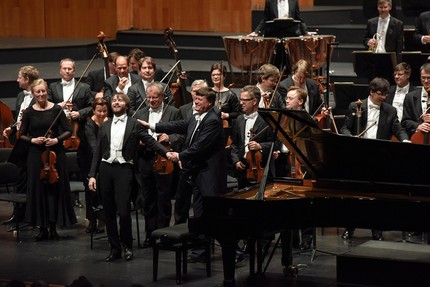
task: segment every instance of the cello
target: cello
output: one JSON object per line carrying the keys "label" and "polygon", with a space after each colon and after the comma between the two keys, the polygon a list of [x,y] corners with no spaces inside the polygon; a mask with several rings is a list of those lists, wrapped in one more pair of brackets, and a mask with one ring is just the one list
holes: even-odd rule
{"label": "cello", "polygon": [[175,106],[178,108],[184,104],[188,103],[192,101],[191,95],[186,89],[186,85],[182,71],[183,71],[180,62],[178,55],[178,51],[175,43],[172,38],[173,33],[173,29],[169,27],[165,29],[164,33],[164,37],[166,44],[170,49],[170,50],[173,55],[175,60],[178,64],[176,68],[177,72],[177,76],[179,81],[180,82],[172,83],[171,87],[171,91],[175,102]]}

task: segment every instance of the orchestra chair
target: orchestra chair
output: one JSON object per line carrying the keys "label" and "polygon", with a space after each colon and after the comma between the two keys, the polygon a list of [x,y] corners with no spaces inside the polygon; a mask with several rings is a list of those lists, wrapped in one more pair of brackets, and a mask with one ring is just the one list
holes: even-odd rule
{"label": "orchestra chair", "polygon": [[8,159],[11,153],[12,149],[13,148],[0,148],[0,162],[4,162],[8,161]]}
{"label": "orchestra chair", "polygon": [[[140,232],[139,223],[139,217],[138,219],[139,214],[139,210],[133,206],[133,203],[130,212],[135,214],[136,229],[137,237],[138,248],[141,248]],[[94,237],[95,228],[91,228],[90,237],[90,249],[93,250],[94,240],[102,239],[103,238],[107,238],[107,235],[97,236],[99,237]],[[92,207],[93,209],[93,215],[92,222],[96,222],[98,217],[99,211],[100,213],[103,209],[103,205],[99,205],[96,207]]]}
{"label": "orchestra chair", "polygon": [[[15,164],[7,162],[0,162],[0,189],[7,192],[0,192],[0,201],[10,202],[14,204],[19,204],[26,203],[27,196],[24,194],[15,193],[16,185],[19,179],[19,168]],[[19,236],[20,231],[19,224],[19,220],[17,220],[15,228],[16,232],[16,237],[18,242],[20,241]]]}
{"label": "orchestra chair", "polygon": [[[159,251],[162,250],[175,251],[176,273],[176,284],[181,284],[182,274],[186,274],[187,274],[187,264],[188,250],[196,248],[204,248],[206,256],[206,271],[207,277],[211,277],[211,240],[201,238],[196,234],[190,232],[187,223],[180,224],[158,229],[151,233],[151,240],[155,242],[152,244],[153,252],[153,282],[157,281],[158,269]],[[181,272],[181,266],[182,268],[182,273]]]}

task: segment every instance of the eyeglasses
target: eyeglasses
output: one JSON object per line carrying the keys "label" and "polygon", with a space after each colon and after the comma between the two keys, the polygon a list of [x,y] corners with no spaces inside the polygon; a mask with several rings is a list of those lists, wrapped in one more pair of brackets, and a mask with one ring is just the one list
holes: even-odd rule
{"label": "eyeglasses", "polygon": [[375,93],[379,96],[386,96],[389,94],[387,93],[383,93],[379,91],[374,91],[374,93]]}
{"label": "eyeglasses", "polygon": [[244,98],[240,98],[240,101],[245,102],[247,102],[253,100],[253,98],[249,98],[245,99]]}
{"label": "eyeglasses", "polygon": [[420,79],[421,77],[421,81],[430,81],[430,77],[428,76],[421,76]]}

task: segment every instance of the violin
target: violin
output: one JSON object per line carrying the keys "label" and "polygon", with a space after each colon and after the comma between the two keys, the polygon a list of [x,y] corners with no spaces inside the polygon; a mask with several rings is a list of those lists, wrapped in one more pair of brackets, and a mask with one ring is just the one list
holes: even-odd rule
{"label": "violin", "polygon": [[[59,178],[58,173],[55,167],[56,161],[56,154],[53,150],[52,152],[48,146],[45,151],[41,154],[43,167],[42,167],[40,175],[40,179],[44,181],[46,183],[53,184],[57,182]],[[48,137],[50,137],[50,134],[48,134]]]}
{"label": "violin", "polygon": [[[259,150],[252,150],[254,151],[249,150],[246,156],[246,161],[248,165],[246,176],[248,180],[256,182],[261,182],[264,170],[261,165],[262,161],[262,152]],[[251,139],[255,138],[255,134],[253,130],[254,129],[250,129],[250,139]]]}
{"label": "violin", "polygon": [[165,29],[164,33],[164,37],[166,44],[170,49],[173,55],[175,60],[178,64],[176,68],[177,70],[177,75],[179,82],[171,84],[171,92],[175,101],[175,106],[178,108],[184,104],[192,101],[190,93],[186,90],[186,86],[184,78],[182,74],[182,68],[179,59],[178,55],[178,51],[175,43],[172,38],[173,33],[173,29],[169,27]]}
{"label": "violin", "polygon": [[[76,120],[72,120],[70,116],[69,119],[69,121],[72,126],[72,136],[64,141],[63,144],[63,145],[66,150],[73,151],[77,151],[80,144],[80,139],[77,134],[78,133],[79,125],[78,121]],[[74,106],[70,103],[67,103],[66,106],[70,113],[72,110],[72,106]]]}
{"label": "violin", "polygon": [[[174,165],[172,161],[165,158],[160,155],[157,154],[157,157],[153,165],[154,169],[155,172],[160,175],[166,175],[172,173],[174,169]],[[162,142],[162,143],[166,148],[167,150],[171,150],[170,145],[167,143]]]}
{"label": "violin", "polygon": [[3,130],[8,127],[10,126],[13,121],[13,117],[12,113],[10,109],[6,104],[1,101],[0,102],[0,116],[1,120],[0,133],[0,148],[12,148],[13,146],[8,139],[3,136]]}

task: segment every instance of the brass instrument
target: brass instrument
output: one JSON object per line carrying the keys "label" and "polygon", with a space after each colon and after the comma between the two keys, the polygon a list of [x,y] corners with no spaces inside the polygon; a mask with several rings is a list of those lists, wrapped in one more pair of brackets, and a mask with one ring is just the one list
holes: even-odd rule
{"label": "brass instrument", "polygon": [[376,43],[376,46],[370,47],[369,45],[369,51],[374,52],[372,53],[376,53],[380,52],[381,36],[379,33],[375,33],[372,38]]}

